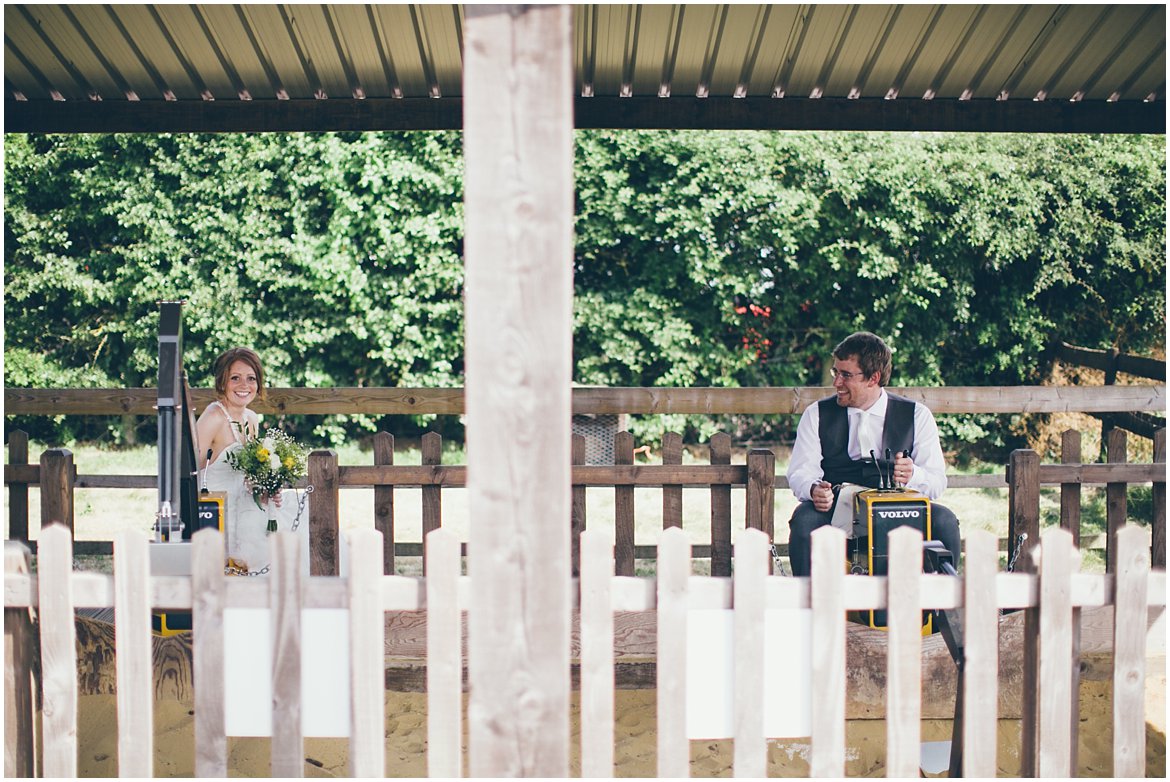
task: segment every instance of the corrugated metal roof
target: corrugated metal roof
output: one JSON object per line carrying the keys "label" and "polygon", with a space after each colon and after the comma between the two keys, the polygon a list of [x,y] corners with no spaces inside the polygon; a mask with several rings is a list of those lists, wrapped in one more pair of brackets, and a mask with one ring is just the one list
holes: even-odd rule
{"label": "corrugated metal roof", "polygon": [[[575,6],[576,89],[583,98],[647,97],[977,101],[1165,102],[1165,7],[1161,5],[716,5],[590,4]],[[5,5],[5,88],[9,103],[58,101],[163,102],[455,98],[461,95],[463,7],[449,4],[371,5],[272,5],[158,4],[136,5]]]}

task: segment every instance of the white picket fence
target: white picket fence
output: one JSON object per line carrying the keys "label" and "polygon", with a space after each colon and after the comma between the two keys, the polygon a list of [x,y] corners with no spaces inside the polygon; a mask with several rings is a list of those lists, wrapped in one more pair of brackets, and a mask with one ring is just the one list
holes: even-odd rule
{"label": "white picket fence", "polygon": [[[829,527],[814,534],[812,579],[769,576],[768,539],[757,530],[746,530],[736,543],[733,579],[691,576],[690,543],[681,529],[666,529],[660,538],[658,579],[613,577],[613,542],[601,531],[582,534],[580,592],[581,775],[611,777],[614,769],[614,611],[657,611],[658,775],[689,776],[690,750],[687,728],[687,623],[691,610],[734,609],[734,768],[737,776],[766,776],[764,616],[773,609],[811,609],[812,692],[810,769],[813,776],[845,775],[845,666],[846,610],[889,609],[887,775],[918,776],[920,746],[920,611],[962,607],[966,655],[962,741],[964,776],[996,776],[996,704],[999,608],[1028,608],[1022,774],[1065,777],[1074,774],[1071,738],[1078,695],[1071,691],[1076,646],[1074,608],[1115,604],[1113,699],[1114,774],[1144,777],[1147,609],[1165,605],[1165,573],[1149,571],[1149,533],[1131,526],[1118,533],[1119,561],[1117,576],[1079,574],[1069,532],[1054,528],[1044,532],[1036,575],[997,573],[997,541],[990,532],[970,533],[963,578],[921,574],[921,539],[916,531],[900,530],[892,534],[890,578],[845,575],[845,537]],[[153,771],[153,711],[150,610],[191,610],[194,621],[195,772],[199,777],[227,775],[225,655],[234,653],[224,630],[225,612],[237,608],[271,609],[272,776],[302,776],[302,649],[318,640],[301,635],[304,609],[348,609],[348,768],[353,776],[384,777],[384,611],[427,610],[428,771],[431,776],[460,776],[463,732],[461,613],[470,602],[470,579],[460,575],[460,542],[440,528],[427,537],[427,579],[382,575],[380,532],[362,529],[346,533],[350,567],[348,578],[302,576],[295,536],[273,535],[273,574],[266,579],[224,577],[221,533],[207,529],[194,536],[191,577],[150,576],[148,541],[129,532],[116,539],[114,576],[72,571],[71,540],[65,527],[51,526],[41,534],[37,575],[27,573],[28,553],[19,543],[6,543],[6,699],[10,725],[28,703],[29,662],[20,652],[22,619],[34,608],[39,619],[44,777],[76,777],[78,687],[74,611],[78,607],[115,607],[119,771],[121,776],[150,776]],[[34,748],[24,745],[17,727],[6,727],[6,776],[32,768]]]}

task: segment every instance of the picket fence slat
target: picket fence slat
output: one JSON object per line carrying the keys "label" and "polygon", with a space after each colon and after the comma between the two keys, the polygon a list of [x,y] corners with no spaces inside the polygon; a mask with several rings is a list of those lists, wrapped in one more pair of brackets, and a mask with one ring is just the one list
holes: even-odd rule
{"label": "picket fence slat", "polygon": [[269,536],[272,571],[268,576],[273,640],[271,772],[273,777],[304,777],[302,718],[302,588],[299,538],[292,532],[278,532]]}
{"label": "picket fence slat", "polygon": [[193,675],[195,699],[195,773],[197,777],[227,777],[227,749],[225,704],[226,688],[224,676],[225,649],[224,614],[227,591],[223,572],[224,542],[222,532],[206,527],[192,535],[192,586],[193,590],[192,621],[198,632],[193,634]]}
{"label": "picket fence slat", "polygon": [[428,774],[433,777],[461,777],[462,703],[462,673],[461,614],[458,598],[458,585],[461,569],[459,539],[451,531],[439,528],[426,535],[428,573],[425,584],[428,617],[427,632],[427,764]]}
{"label": "picket fence slat", "polygon": [[41,531],[38,559],[43,708],[43,769],[46,777],[76,778],[78,765],[77,726],[78,695],[76,647],[76,635],[72,581],[72,531],[61,524],[52,524]]}
{"label": "picket fence slat", "polygon": [[385,722],[384,675],[384,647],[385,625],[380,586],[384,558],[383,535],[379,530],[355,529],[345,532],[345,543],[348,547],[349,576],[348,581],[351,692],[351,728],[349,770],[353,777],[385,778],[384,726]]}
{"label": "picket fence slat", "polygon": [[662,532],[659,539],[657,630],[657,720],[658,776],[680,778],[689,776],[689,744],[686,728],[686,690],[688,585],[691,568],[690,543],[687,534],[680,528],[671,528]]}
{"label": "picket fence slat", "polygon": [[[663,528],[674,527],[682,527],[683,520],[682,486],[678,484],[668,484],[663,486],[662,491],[663,512],[662,519]],[[662,466],[678,466],[682,464],[682,457],[683,451],[681,434],[673,432],[667,432],[663,434],[662,445]]]}
{"label": "picket fence slat", "polygon": [[889,592],[887,661],[888,669],[887,724],[887,775],[894,777],[913,777],[919,772],[921,728],[921,624],[920,574],[922,570],[922,534],[909,526],[891,530],[888,537],[889,561],[887,584]]}
{"label": "picket fence slat", "polygon": [[817,695],[813,699],[810,774],[817,777],[843,777],[845,769],[845,695],[846,667],[844,582],[845,534],[833,526],[824,526],[812,533],[811,571],[812,643],[812,673]]}
{"label": "picket fence slat", "polygon": [[153,777],[153,668],[151,634],[151,614],[149,584],[150,569],[147,539],[138,530],[126,530],[119,533],[115,541],[114,573],[115,577],[115,618],[118,738],[118,772],[121,777]]}
{"label": "picket fence slat", "polygon": [[764,712],[765,632],[766,582],[769,570],[769,537],[759,530],[745,530],[735,544],[734,599],[733,627],[736,662],[734,670],[734,772],[737,777],[761,778],[767,775],[767,748],[764,733]]}
{"label": "picket fence slat", "polygon": [[[731,576],[732,545],[731,540],[731,519],[732,513],[730,484],[712,484],[710,489],[711,497],[711,575],[715,577],[726,577]],[[724,466],[731,464],[731,437],[725,433],[715,433],[710,439],[710,461],[712,466]]]}
{"label": "picket fence slat", "polygon": [[999,613],[996,603],[996,591],[985,586],[995,580],[998,563],[998,545],[994,534],[985,530],[972,530],[965,541],[966,560],[963,578],[964,612],[963,634],[965,658],[962,683],[963,693],[962,772],[965,777],[995,777],[997,772],[997,698],[986,697],[988,693],[995,692],[998,686],[998,647]]}
{"label": "picket fence slat", "polygon": [[1119,530],[1116,538],[1117,554],[1116,590],[1117,600],[1114,622],[1113,723],[1114,750],[1114,777],[1142,777],[1146,775],[1145,676],[1146,623],[1148,600],[1148,580],[1146,574],[1150,566],[1150,552],[1145,530],[1132,525]]}
{"label": "picket fence slat", "polygon": [[[615,485],[614,490],[615,558],[615,575],[634,577],[635,511],[633,486]],[[634,442],[632,434],[623,431],[615,434],[614,441],[614,465],[633,465],[633,454]]]}
{"label": "picket fence slat", "polygon": [[[33,674],[32,665],[35,654],[35,636],[31,611],[26,607],[14,606],[6,600],[4,614],[4,676],[5,680],[4,721],[5,736],[4,757],[4,778],[31,777],[36,776],[36,755],[34,745],[34,727],[36,703],[39,699]],[[27,582],[31,567],[31,555],[27,547],[19,542],[5,540],[5,572],[7,581],[9,576],[23,579]]]}
{"label": "picket fence slat", "polygon": [[1040,568],[1041,603],[1040,612],[1039,687],[1039,713],[1038,770],[1040,776],[1070,777],[1072,772],[1070,768],[1071,752],[1069,737],[1075,693],[1070,692],[1073,641],[1070,584],[1073,566],[1072,534],[1067,530],[1053,527],[1042,533]]}
{"label": "picket fence slat", "polygon": [[613,643],[614,633],[613,582],[613,545],[605,530],[592,529],[581,532],[580,619],[580,696],[581,774],[584,778],[608,778],[614,775],[614,660]]}

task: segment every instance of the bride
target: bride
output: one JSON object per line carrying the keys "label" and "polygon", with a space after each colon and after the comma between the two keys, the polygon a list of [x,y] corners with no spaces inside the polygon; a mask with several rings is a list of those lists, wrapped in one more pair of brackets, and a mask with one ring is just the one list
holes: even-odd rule
{"label": "bride", "polygon": [[[206,488],[213,492],[223,492],[227,495],[225,526],[226,552],[230,567],[238,571],[255,573],[264,570],[270,559],[267,537],[267,497],[261,497],[259,505],[244,482],[243,474],[228,464],[225,453],[242,446],[246,438],[259,434],[259,415],[248,407],[254,400],[265,398],[264,373],[258,354],[248,348],[236,347],[223,352],[214,363],[216,399],[201,414],[196,425],[200,462]],[[273,498],[279,531],[297,531],[308,541],[307,509],[302,512],[295,494],[282,492]]]}

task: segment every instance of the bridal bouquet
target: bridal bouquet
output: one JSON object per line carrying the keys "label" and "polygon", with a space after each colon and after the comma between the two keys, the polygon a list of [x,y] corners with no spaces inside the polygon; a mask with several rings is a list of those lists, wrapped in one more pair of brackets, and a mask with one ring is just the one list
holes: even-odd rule
{"label": "bridal bouquet", "polygon": [[280,429],[268,429],[263,436],[247,436],[241,448],[227,452],[226,458],[230,466],[243,473],[246,486],[250,488],[258,507],[264,508],[260,501],[267,497],[268,523],[267,530],[271,532],[277,529],[272,499],[285,487],[290,487],[307,474],[307,449]]}

